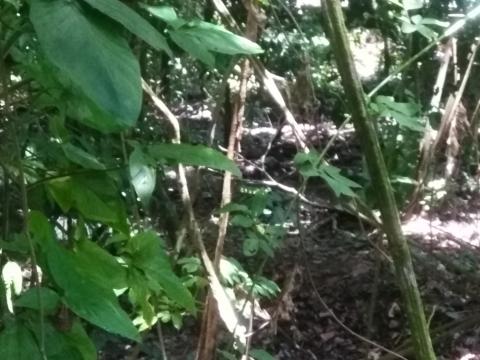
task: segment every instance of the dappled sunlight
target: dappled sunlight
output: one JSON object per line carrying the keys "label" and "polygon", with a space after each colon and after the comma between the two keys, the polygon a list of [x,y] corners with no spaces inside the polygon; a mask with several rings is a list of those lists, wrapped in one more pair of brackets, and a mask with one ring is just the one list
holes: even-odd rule
{"label": "dappled sunlight", "polygon": [[467,218],[471,218],[471,222],[454,220],[442,220],[437,217],[432,219],[419,216],[413,218],[409,220],[402,225],[402,229],[406,235],[411,235],[420,236],[427,241],[431,241],[439,237],[442,239],[437,245],[441,247],[460,247],[462,242],[476,247],[480,247],[480,212],[475,213],[467,214]]}

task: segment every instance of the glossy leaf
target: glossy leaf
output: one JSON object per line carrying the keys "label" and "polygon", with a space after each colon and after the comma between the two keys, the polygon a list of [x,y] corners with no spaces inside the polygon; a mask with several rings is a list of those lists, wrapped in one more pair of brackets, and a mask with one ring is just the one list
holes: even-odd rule
{"label": "glossy leaf", "polygon": [[42,329],[38,322],[27,324],[39,343],[43,337],[45,345],[45,355],[48,360],[62,360],[66,359],[73,360],[85,360],[78,350],[68,342],[64,334],[65,332],[57,330],[50,322],[45,322]]}
{"label": "glossy leaf", "polygon": [[97,353],[95,346],[83,327],[79,320],[75,320],[72,325],[71,329],[64,333],[67,342],[79,352],[84,360],[95,360],[98,358]]}
{"label": "glossy leaf", "polygon": [[193,57],[201,61],[212,68],[215,67],[215,56],[206,48],[202,42],[202,40],[192,36],[188,36],[181,32],[171,31],[170,36],[175,43],[186,52],[190,54]]}
{"label": "glossy leaf", "polygon": [[29,213],[28,220],[28,229],[34,241],[39,244],[43,251],[47,251],[50,247],[55,245],[55,237],[53,229],[48,220],[44,214],[38,211],[33,211]]}
{"label": "glossy leaf", "polygon": [[211,148],[201,145],[179,144],[168,144],[158,144],[150,146],[148,150],[152,157],[158,159],[165,159],[186,165],[203,166],[224,171],[228,171],[237,176],[241,176],[241,172],[234,162],[221,153]]}
{"label": "glossy leaf", "polygon": [[[140,112],[142,95],[139,64],[115,25],[107,22],[91,10],[84,8],[76,1],[58,0],[32,0],[30,6],[30,17],[41,45],[48,59],[65,74],[101,109],[115,119],[115,129],[112,125],[106,130],[103,124],[99,124],[97,128],[108,131],[114,131],[133,126]],[[100,117],[97,121],[102,122]]]}
{"label": "glossy leaf", "polygon": [[64,293],[64,301],[71,310],[80,317],[105,330],[125,337],[134,340],[138,340],[138,333],[127,315],[121,308],[112,290],[107,290],[113,286],[106,278],[102,287],[97,283],[98,279],[93,280],[90,276],[90,273],[85,271],[82,261],[78,260],[73,253],[56,244],[49,249],[47,256],[48,265],[53,278],[59,287],[63,289]]}
{"label": "glossy leaf", "polygon": [[14,324],[8,324],[0,333],[0,359],[5,360],[41,360],[40,350],[37,345],[37,343],[31,331],[22,324],[12,323]]}
{"label": "glossy leaf", "polygon": [[69,143],[61,145],[66,157],[72,162],[85,168],[89,169],[100,170],[105,169],[105,166],[98,161],[95,157],[84,150],[72,144]]}
{"label": "glossy leaf", "polygon": [[92,241],[86,239],[77,242],[75,255],[76,261],[84,273],[88,274],[89,278],[100,286],[104,286],[107,285],[107,289],[120,289],[126,287],[126,272],[124,267],[112,255]]}
{"label": "glossy leaf", "polygon": [[71,177],[63,177],[65,178],[60,178],[49,181],[46,186],[49,193],[55,201],[60,207],[65,214],[72,208],[74,202],[72,192]]}
{"label": "glossy leaf", "polygon": [[157,50],[164,50],[171,56],[173,55],[165,39],[150,23],[129,7],[123,3],[117,0],[82,0],[84,1],[97,10],[121,24],[128,30]]}
{"label": "glossy leaf", "polygon": [[172,40],[181,48],[188,53],[211,67],[215,67],[215,58],[213,53],[218,53],[230,55],[244,54],[249,55],[259,54],[263,52],[262,48],[257,44],[244,37],[235,34],[227,30],[222,26],[198,20],[189,21],[179,18],[173,8],[164,6],[142,6],[153,15],[165,21],[171,28],[169,34]]}
{"label": "glossy leaf", "polygon": [[49,288],[42,287],[38,288],[30,288],[15,301],[15,306],[27,308],[35,310],[39,310],[39,301],[38,297],[40,294],[42,307],[46,314],[53,314],[56,310],[60,302],[60,296],[53,290]]}
{"label": "glossy leaf", "polygon": [[169,6],[154,6],[142,5],[142,7],[156,17],[157,17],[164,21],[169,25],[175,28],[177,28],[186,23],[186,21],[179,19],[174,8]]}
{"label": "glossy leaf", "polygon": [[158,291],[163,290],[167,296],[181,306],[190,311],[195,311],[195,304],[192,296],[179,279],[174,273],[172,269],[165,251],[162,247],[161,239],[154,232],[144,232],[133,237],[127,246],[127,248],[132,258],[134,266],[141,270],[149,281],[153,291]]}
{"label": "glossy leaf", "polygon": [[200,40],[205,48],[206,48],[210,51],[229,55],[246,54],[258,54],[263,53],[262,47],[244,37],[235,34],[227,30],[222,26],[200,21],[193,21],[174,31],[179,35]]}
{"label": "glossy leaf", "polygon": [[[104,193],[100,195],[101,189],[97,187],[92,187],[81,178],[76,178],[66,177],[50,181],[47,185],[49,192],[64,212],[68,212],[71,208],[75,208],[87,219],[113,224],[119,223],[122,218],[120,212],[122,207],[115,198]],[[98,193],[94,191],[95,189]]]}

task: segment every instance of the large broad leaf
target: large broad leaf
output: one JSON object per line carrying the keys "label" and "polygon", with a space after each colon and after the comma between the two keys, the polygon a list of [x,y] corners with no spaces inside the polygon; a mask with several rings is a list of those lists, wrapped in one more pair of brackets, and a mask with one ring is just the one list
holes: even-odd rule
{"label": "large broad leaf", "polygon": [[40,309],[39,294],[41,298],[41,304],[43,311],[47,314],[51,315],[55,313],[59,304],[60,300],[60,296],[53,290],[49,288],[42,287],[38,288],[34,287],[29,289],[18,298],[15,302],[15,306],[38,310]]}
{"label": "large broad leaf", "polygon": [[227,30],[222,26],[217,25],[201,21],[193,21],[176,30],[176,33],[188,37],[200,39],[205,47],[211,51],[229,55],[246,54],[258,54],[263,53],[262,47],[244,37],[235,34]]}
{"label": "large broad leaf", "polygon": [[56,244],[49,249],[47,256],[48,265],[53,278],[59,287],[63,289],[64,293],[64,301],[73,312],[82,318],[99,327],[109,332],[117,334],[133,340],[138,340],[138,333],[127,315],[118,304],[118,301],[114,295],[113,290],[108,290],[112,285],[105,279],[105,283],[101,286],[90,277],[90,272],[83,268],[84,264],[75,257],[75,254],[63,248],[60,245]]}
{"label": "large broad leaf", "polygon": [[198,20],[191,21],[187,21],[178,17],[174,9],[167,6],[143,6],[147,11],[166,22],[171,27],[169,34],[172,40],[180,47],[192,56],[213,67],[215,64],[215,58],[213,53],[218,53],[230,55],[245,54],[249,55],[254,54],[259,54],[263,52],[262,48],[257,44],[241,36],[239,36],[227,30],[222,26]]}
{"label": "large broad leaf", "polygon": [[187,36],[181,32],[171,31],[170,36],[175,43],[186,52],[195,58],[201,61],[212,68],[215,67],[215,57],[203,44],[201,39],[191,36]]}
{"label": "large broad leaf", "polygon": [[43,251],[47,251],[50,247],[55,245],[55,235],[53,229],[48,220],[44,214],[38,211],[33,211],[29,213],[28,220],[28,229],[34,241],[39,244]]}
{"label": "large broad leaf", "polygon": [[79,352],[82,356],[83,360],[94,360],[98,358],[97,353],[95,346],[82,326],[79,320],[75,320],[72,325],[71,329],[67,332],[63,333],[67,342]]}
{"label": "large broad leaf", "polygon": [[35,338],[31,331],[21,324],[14,323],[12,324],[8,324],[0,333],[0,359],[5,360],[41,360],[40,350],[37,345]]}
{"label": "large broad leaf", "polygon": [[75,255],[77,263],[81,266],[82,271],[89,274],[90,279],[101,286],[107,285],[108,288],[119,289],[126,287],[126,272],[124,267],[112,255],[92,241],[88,240],[82,240],[77,242]]}
{"label": "large broad leaf", "polygon": [[125,219],[123,204],[119,198],[118,194],[112,193],[109,191],[103,191],[101,186],[106,184],[99,179],[97,183],[99,186],[91,186],[91,182],[82,177],[65,177],[63,178],[55,179],[47,183],[47,189],[54,199],[64,212],[68,212],[72,208],[74,208],[87,219],[103,222],[113,225],[118,229],[123,231]]}
{"label": "large broad leaf", "polygon": [[142,4],[141,6],[155,16],[166,22],[170,26],[176,29],[185,24],[187,22],[178,17],[174,8],[169,6],[150,6]]}
{"label": "large broad leaf", "polygon": [[146,42],[151,46],[157,50],[163,50],[172,56],[172,53],[164,37],[148,22],[129,7],[118,0],[83,0],[88,4],[104,14],[118,22],[131,32]]}
{"label": "large broad leaf", "polygon": [[[30,6],[30,17],[41,45],[48,59],[73,81],[85,94],[90,99],[103,111],[114,119],[115,123],[109,123],[106,129],[104,124],[99,124],[98,129],[105,131],[113,131],[132,126],[140,113],[142,98],[141,81],[139,64],[129,48],[125,39],[121,37],[118,27],[95,14],[93,10],[84,8],[77,1],[59,0],[32,0]],[[97,121],[102,122],[100,117]]]}
{"label": "large broad leaf", "polygon": [[131,239],[127,245],[127,249],[131,256],[134,266],[142,271],[148,280],[152,290],[157,291],[163,290],[167,296],[181,306],[190,311],[194,311],[195,307],[194,300],[190,293],[185,287],[180,280],[174,273],[172,269],[165,251],[162,247],[162,241],[154,232],[145,232],[137,235]]}
{"label": "large broad leaf", "polygon": [[84,150],[70,143],[62,144],[62,148],[64,152],[66,157],[72,162],[81,166],[88,169],[100,170],[105,169],[105,166],[96,159],[95,157]]}
{"label": "large broad leaf", "polygon": [[187,165],[203,166],[220,170],[228,171],[237,176],[241,176],[241,172],[234,162],[221,153],[208,147],[200,145],[180,144],[157,144],[149,147],[149,152],[152,157],[159,159],[166,159]]}
{"label": "large broad leaf", "polygon": [[[62,360],[66,359],[73,360],[86,360],[77,349],[76,346],[72,346],[65,336],[65,333],[58,330],[49,322],[44,323],[42,328],[38,322],[26,324],[34,334],[39,344],[42,338],[45,344],[46,359],[51,360]],[[92,360],[95,358],[91,358],[87,360]]]}

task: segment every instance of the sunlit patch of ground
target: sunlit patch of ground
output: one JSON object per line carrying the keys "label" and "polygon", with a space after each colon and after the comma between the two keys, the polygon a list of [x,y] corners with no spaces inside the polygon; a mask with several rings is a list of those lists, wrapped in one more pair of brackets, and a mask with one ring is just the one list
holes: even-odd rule
{"label": "sunlit patch of ground", "polygon": [[402,228],[406,235],[413,235],[420,236],[427,241],[441,237],[443,240],[437,246],[444,247],[460,247],[462,243],[477,247],[480,247],[480,212],[474,213],[466,214],[465,218],[472,220],[469,222],[465,221],[451,220],[443,221],[438,218],[429,219],[424,217],[415,217],[403,224]]}

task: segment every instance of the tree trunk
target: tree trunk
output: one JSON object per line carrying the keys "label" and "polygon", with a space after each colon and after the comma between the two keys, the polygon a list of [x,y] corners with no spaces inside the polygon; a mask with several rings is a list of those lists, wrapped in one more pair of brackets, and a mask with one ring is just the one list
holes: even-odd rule
{"label": "tree trunk", "polygon": [[376,133],[367,111],[366,98],[356,71],[350,47],[346,28],[339,0],[323,0],[322,4],[326,13],[327,32],[330,36],[342,82],[356,132],[361,141],[371,179],[377,191],[384,230],[388,239],[390,251],[394,262],[396,276],[403,298],[417,359],[422,360],[436,360],[433,349],[418,288],[408,245],[402,233],[399,214]]}

